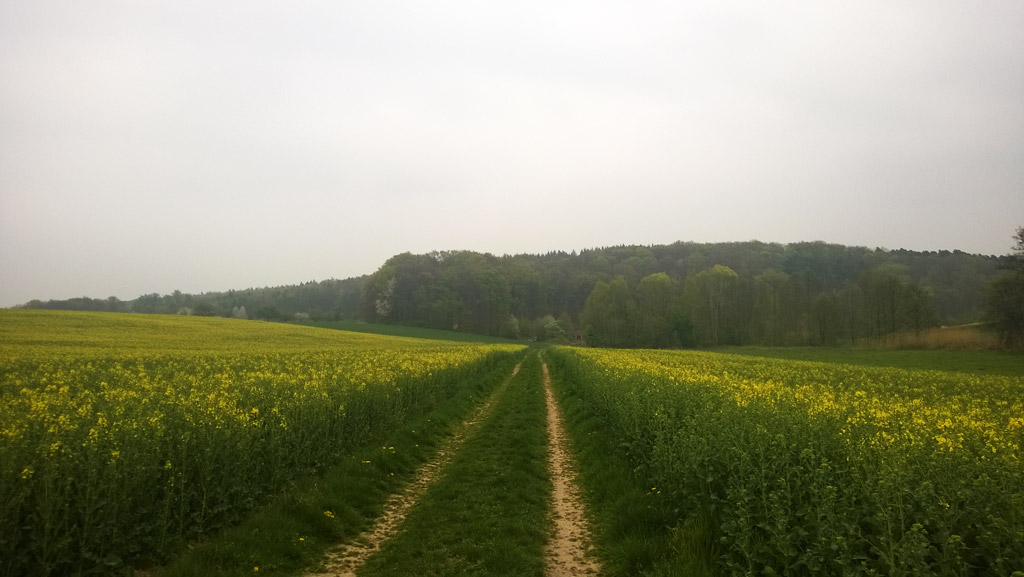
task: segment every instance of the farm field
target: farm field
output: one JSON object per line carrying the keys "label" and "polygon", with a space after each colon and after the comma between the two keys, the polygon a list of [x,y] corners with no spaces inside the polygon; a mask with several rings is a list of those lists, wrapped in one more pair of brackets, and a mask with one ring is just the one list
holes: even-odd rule
{"label": "farm field", "polygon": [[[203,575],[239,576],[252,574],[326,576],[416,575],[475,576],[510,575],[583,575],[596,565],[587,547],[586,510],[573,488],[573,458],[565,453],[549,381],[541,378],[544,364],[536,352],[530,352],[498,384],[487,391],[460,420],[442,438],[436,437],[433,450],[422,451],[422,427],[435,427],[436,418],[410,422],[393,443],[356,456],[350,467],[332,470],[314,487],[299,484],[280,505],[264,509],[237,527],[186,553],[155,574],[164,577]],[[375,489],[388,482],[391,495],[364,519],[352,514],[353,505],[364,499],[361,491],[325,488],[358,485],[368,480]]]}
{"label": "farm field", "polygon": [[232,523],[297,477],[321,469],[357,447],[373,442],[456,394],[468,384],[498,370],[508,372],[523,347],[416,340],[229,319],[0,310],[0,575],[54,575],[117,572],[137,559],[157,560],[186,541],[198,539]]}
{"label": "farm field", "polygon": [[[551,504],[551,489],[546,457],[548,441],[545,428],[544,397],[537,354],[530,354],[522,365],[522,370],[498,393],[493,407],[480,421],[439,478],[403,520],[400,532],[387,541],[356,573],[361,577],[387,577],[397,575],[544,575],[544,546],[549,533],[548,514]],[[336,574],[328,571],[322,577]]]}
{"label": "farm field", "polygon": [[1011,575],[1024,569],[1024,464],[1020,461],[1024,435],[1024,380],[1018,377],[807,362],[700,352],[578,349],[556,348],[546,354],[562,396],[577,399],[600,425],[591,429],[626,446],[626,455],[640,480],[656,494],[661,523],[670,528],[660,537],[671,545],[647,565],[651,571],[679,556],[696,557],[716,575]]}
{"label": "farm field", "polygon": [[[0,310],[0,575],[126,574],[140,565],[151,575],[383,575],[422,570],[435,575],[551,574],[556,522],[574,511],[590,522],[589,536],[569,541],[594,544],[591,560],[578,551],[569,555],[606,575],[1012,575],[1024,569],[1024,378],[1013,376],[1012,359],[964,353],[952,371],[897,367],[929,366],[930,355],[876,355],[869,351],[743,350],[743,354],[552,347],[527,355],[523,346],[401,338],[232,319]],[[551,494],[568,476],[551,462],[553,400],[565,408],[569,462],[577,461],[581,502],[556,511],[563,500]],[[347,549],[372,546],[352,570]],[[771,354],[827,359],[844,363],[772,358]]]}
{"label": "farm field", "polygon": [[352,332],[425,339],[464,342],[507,344],[521,344],[521,341],[460,331],[415,327],[393,324],[383,324],[349,320],[339,321],[314,321],[307,324],[311,326]]}
{"label": "farm field", "polygon": [[882,350],[816,347],[745,347],[719,347],[712,351],[730,354],[792,360],[908,369],[949,371],[953,372],[1024,377],[1024,355],[1012,352],[979,350]]}

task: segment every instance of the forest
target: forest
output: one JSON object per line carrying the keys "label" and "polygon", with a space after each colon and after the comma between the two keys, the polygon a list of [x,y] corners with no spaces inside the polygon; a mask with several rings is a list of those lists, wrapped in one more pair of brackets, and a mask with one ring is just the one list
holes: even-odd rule
{"label": "forest", "polygon": [[980,322],[985,316],[986,293],[1013,258],[970,254],[958,251],[925,252],[854,247],[818,242],[782,244],[751,241],[730,243],[679,242],[669,245],[605,247],[573,252],[503,256],[466,251],[447,251],[393,256],[371,275],[341,280],[327,280],[296,285],[189,295],[177,291],[168,295],[149,294],[130,301],[82,298],[65,301],[31,301],[23,307],[228,316],[269,320],[331,320],[348,319],[465,331],[498,336],[619,347],[704,347],[720,345],[836,345],[898,333]]}
{"label": "forest", "polygon": [[554,340],[582,340],[591,345],[621,347],[713,346],[725,344],[826,345],[942,325],[956,325],[980,321],[987,283],[999,273],[999,258],[948,252],[884,251],[814,242],[787,245],[746,242],[710,244],[681,243],[659,246],[625,246],[582,251],[578,254],[556,253],[503,257],[467,252],[436,252],[423,255],[401,254],[392,258],[366,280],[360,314],[366,320],[472,331],[486,334]]}

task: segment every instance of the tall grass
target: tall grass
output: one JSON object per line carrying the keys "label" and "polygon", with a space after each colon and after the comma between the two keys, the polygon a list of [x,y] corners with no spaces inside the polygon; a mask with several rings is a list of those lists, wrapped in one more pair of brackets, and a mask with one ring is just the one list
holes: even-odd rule
{"label": "tall grass", "polygon": [[966,325],[954,327],[939,327],[916,331],[901,332],[885,336],[859,340],[856,348],[869,349],[926,349],[931,350],[940,349],[963,350],[999,350],[1001,346],[998,336],[993,332],[985,330],[977,325]]}

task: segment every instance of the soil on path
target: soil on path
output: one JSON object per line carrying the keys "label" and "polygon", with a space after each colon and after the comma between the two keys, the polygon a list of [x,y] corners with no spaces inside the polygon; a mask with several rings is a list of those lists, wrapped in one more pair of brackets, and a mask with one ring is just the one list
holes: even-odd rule
{"label": "soil on path", "polygon": [[383,513],[374,525],[351,541],[328,551],[321,571],[309,573],[305,577],[355,577],[357,571],[384,543],[398,532],[400,524],[426,491],[441,475],[444,469],[452,460],[464,442],[491,413],[496,401],[520,368],[518,363],[512,373],[468,419],[464,421],[454,435],[442,444],[434,458],[419,469],[410,483],[404,490],[390,497],[383,507]]}
{"label": "soil on path", "polygon": [[547,404],[549,441],[549,459],[554,489],[553,498],[555,533],[548,546],[546,564],[546,574],[550,577],[597,575],[600,571],[600,565],[593,557],[589,543],[588,525],[576,481],[575,466],[568,448],[568,439],[563,429],[561,415],[553,394],[547,366],[542,367]]}

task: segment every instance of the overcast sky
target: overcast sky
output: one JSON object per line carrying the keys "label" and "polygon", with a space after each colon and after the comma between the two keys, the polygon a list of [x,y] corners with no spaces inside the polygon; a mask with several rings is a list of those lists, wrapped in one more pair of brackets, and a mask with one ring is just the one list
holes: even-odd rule
{"label": "overcast sky", "polygon": [[393,253],[459,249],[505,254],[682,241],[825,241],[859,246],[1006,254],[1024,215],[1024,3],[1018,0],[614,2],[326,1],[0,1],[0,306],[74,296],[134,298],[144,293],[197,292],[286,284],[372,273]]}

